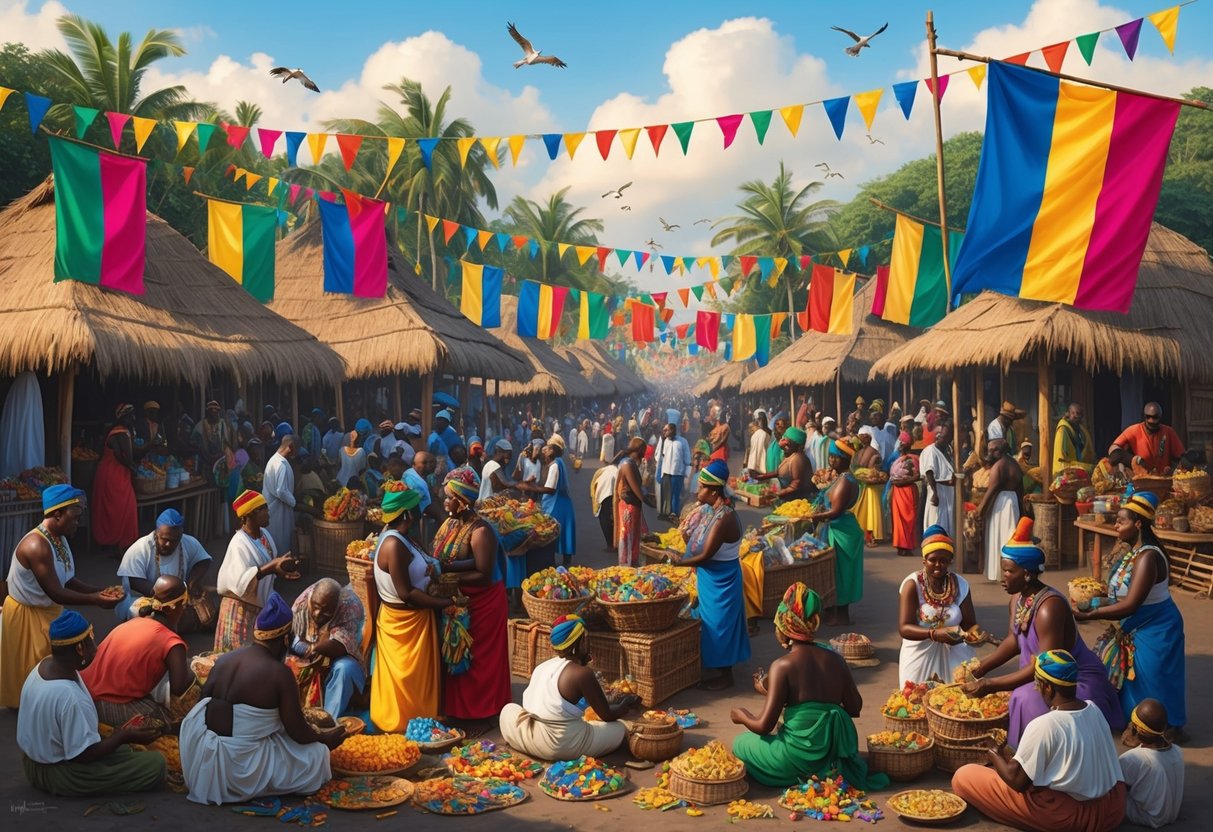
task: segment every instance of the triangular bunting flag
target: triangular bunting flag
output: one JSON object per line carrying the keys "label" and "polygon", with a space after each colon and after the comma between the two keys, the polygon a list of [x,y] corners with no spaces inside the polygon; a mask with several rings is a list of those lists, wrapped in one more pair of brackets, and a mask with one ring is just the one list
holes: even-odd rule
{"label": "triangular bunting flag", "polygon": [[203,154],[207,147],[210,139],[217,129],[217,125],[209,122],[202,122],[197,124],[196,131],[199,147],[199,155]]}
{"label": "triangular bunting flag", "polygon": [[465,249],[468,249],[477,238],[478,234],[478,230],[470,226],[462,225],[461,228],[465,238]]}
{"label": "triangular bunting flag", "polygon": [[307,136],[307,141],[313,164],[319,164],[327,141],[328,133],[309,133]]}
{"label": "triangular bunting flag", "polygon": [[278,178],[272,177],[267,177],[267,195],[273,195],[280,181]]}
{"label": "triangular bunting flag", "polygon": [[189,184],[195,169],[194,167],[187,166],[183,166],[182,169],[184,182],[188,185]]}
{"label": "triangular bunting flag", "polygon": [[500,137],[482,137],[479,141],[484,148],[490,162],[494,168],[498,168],[500,163],[498,157],[498,150]]}
{"label": "triangular bunting flag", "polygon": [[631,160],[633,156],[640,132],[640,128],[630,128],[618,131],[618,137],[628,159]]}
{"label": "triangular bunting flag", "polygon": [[263,175],[257,174],[250,171],[245,171],[245,179],[246,191],[250,190],[255,184],[263,178]]}
{"label": "triangular bunting flag", "polygon": [[682,150],[685,156],[688,150],[689,143],[695,122],[690,121],[672,124],[671,126],[679,140]]}
{"label": "triangular bunting flag", "polygon": [[750,118],[755,131],[756,137],[759,144],[763,144],[774,112],[770,110],[763,110],[761,111],[754,111],[749,113]]}
{"label": "triangular bunting flag", "polygon": [[690,292],[690,288],[679,288],[677,293],[684,307],[689,306]]}
{"label": "triangular bunting flag", "polygon": [[16,92],[14,89],[0,86],[0,110],[2,110],[9,96]]}
{"label": "triangular bunting flag", "polygon": [[661,255],[660,259],[667,275],[667,276],[671,274],[673,270],[676,257],[667,255]]}
{"label": "triangular bunting flag", "polygon": [[136,153],[141,152],[144,145],[157,125],[156,120],[134,116],[132,118],[133,130],[136,141]]}
{"label": "triangular bunting flag", "polygon": [[805,255],[801,255],[798,262],[798,266],[801,271],[807,271],[812,263],[812,255]]}
{"label": "triangular bunting flag", "polygon": [[298,166],[297,158],[298,150],[307,134],[303,132],[291,131],[285,132],[286,142],[286,151],[288,164],[293,167]]}
{"label": "triangular bunting flag", "polygon": [[634,256],[636,261],[636,268],[639,272],[651,257],[650,252],[644,251],[636,251]]}
{"label": "triangular bunting flag", "polygon": [[[941,102],[946,92],[950,78],[949,75],[941,75],[938,79],[938,97]],[[935,93],[933,81],[929,78],[926,78],[922,81],[930,92]]]}
{"label": "triangular bunting flag", "polygon": [[657,306],[664,308],[665,302],[669,292],[660,292],[658,293],[651,293],[650,297]]}
{"label": "triangular bunting flag", "polygon": [[846,248],[837,252],[839,259],[843,265],[844,269],[848,265],[852,249]]}
{"label": "triangular bunting flag", "polygon": [[466,167],[468,156],[472,148],[476,145],[477,139],[474,137],[463,137],[456,139],[457,150],[459,154],[461,167]]}
{"label": "triangular bunting flag", "polygon": [[732,144],[736,136],[740,124],[744,117],[744,114],[730,114],[732,115],[721,116],[716,119],[723,136],[723,148],[726,149]]}
{"label": "triangular bunting flag", "polygon": [[645,129],[653,148],[655,157],[659,155],[659,150],[663,140],[667,132],[669,125],[663,124],[661,125],[655,125],[646,127]]}
{"label": "triangular bunting flag", "polygon": [[585,132],[580,132],[576,133],[564,133],[564,143],[570,160],[573,160],[577,149],[585,136]]}
{"label": "triangular bunting flag", "polygon": [[174,124],[177,137],[177,152],[180,153],[198,125],[194,122],[176,121]]}
{"label": "triangular bunting flag", "polygon": [[895,99],[899,105],[904,115],[905,119],[909,120],[914,103],[918,82],[916,81],[909,81],[896,84],[892,87]]}
{"label": "triangular bunting flag", "polygon": [[853,96],[856,106],[859,110],[869,131],[871,130],[876,111],[883,94],[883,88],[879,88],[866,92],[857,94]]}
{"label": "triangular bunting flag", "polygon": [[611,249],[600,245],[596,250],[598,262],[598,272],[604,272],[607,259],[611,253]]}
{"label": "triangular bunting flag", "polygon": [[272,157],[277,140],[282,135],[283,131],[279,130],[270,130],[262,128],[258,128],[258,139],[260,147],[264,157],[268,159]]}
{"label": "triangular bunting flag", "polygon": [[1026,52],[1013,56],[1004,59],[1004,62],[1022,66],[1026,66],[1028,60],[1030,56],[1030,52]]}
{"label": "triangular bunting flag", "polygon": [[595,132],[595,140],[602,159],[607,160],[609,156],[610,149],[616,133],[616,130],[601,130]]}
{"label": "triangular bunting flag", "polygon": [[[130,120],[130,115],[125,113],[106,112],[105,115],[109,124],[114,150],[120,149],[122,137],[122,133],[126,124]],[[32,128],[36,130],[36,126]]]}
{"label": "triangular bunting flag", "polygon": [[796,138],[802,119],[804,110],[804,104],[789,106],[780,108],[780,114],[791,135]]}
{"label": "triangular bunting flag", "polygon": [[987,66],[983,63],[979,63],[967,70],[967,73],[975,85],[978,90],[980,90],[987,73]]}
{"label": "triangular bunting flag", "polygon": [[495,236],[499,250],[503,253],[507,252],[510,242],[510,237],[507,233],[499,232],[495,234]]}
{"label": "triangular bunting flag", "polygon": [[843,133],[847,111],[849,106],[850,100],[850,96],[845,96],[838,98],[830,99],[822,102],[828,118],[838,139],[841,140]]}
{"label": "triangular bunting flag", "polygon": [[1067,40],[1042,48],[1041,53],[1050,71],[1054,73],[1060,73],[1063,65],[1065,56],[1070,42]]}
{"label": "triangular bunting flag", "polygon": [[511,236],[511,240],[516,250],[521,251],[528,246],[530,240],[528,237],[521,235]]}
{"label": "triangular bunting flag", "polygon": [[555,134],[543,134],[542,138],[550,160],[555,160],[558,154],[562,136],[557,133]]}
{"label": "triangular bunting flag", "polygon": [[596,251],[595,247],[591,246],[586,246],[578,245],[574,247],[579,265],[585,265],[588,260],[595,255]]}
{"label": "triangular bunting flag", "polygon": [[633,253],[631,250],[623,249],[615,249],[616,256],[621,267],[626,265],[628,260],[630,259]]}
{"label": "triangular bunting flag", "polygon": [[1175,6],[1169,9],[1153,13],[1147,17],[1158,31],[1170,53],[1174,55],[1174,48],[1177,32],[1178,21],[1180,10],[1180,6]]}
{"label": "triangular bunting flag", "polygon": [[1101,32],[1098,31],[1076,37],[1075,41],[1087,65],[1090,66],[1093,59],[1094,50],[1099,39]]}
{"label": "triangular bunting flag", "polygon": [[691,287],[691,291],[695,296],[698,301],[702,301],[703,296],[705,292],[705,284],[700,284],[695,286]]}
{"label": "triangular bunting flag", "polygon": [[776,281],[783,273],[788,265],[788,258],[777,257],[773,259],[775,268],[773,277]]}
{"label": "triangular bunting flag", "polygon": [[774,259],[771,257],[759,257],[757,260],[761,279],[765,280],[770,276],[774,269]]}
{"label": "triangular bunting flag", "polygon": [[476,234],[476,243],[478,248],[482,251],[484,251],[486,247],[493,239],[493,232],[485,230],[478,230]]}
{"label": "triangular bunting flag", "polygon": [[433,152],[441,139],[431,137],[417,139],[416,143],[421,154],[423,164],[427,169],[431,169]]}
{"label": "triangular bunting flag", "polygon": [[511,158],[511,165],[517,167],[518,160],[526,140],[526,135],[511,135],[508,140],[508,145]]}
{"label": "triangular bunting flag", "polygon": [[444,243],[449,244],[455,233],[459,232],[460,224],[450,220],[442,219],[441,221]]}
{"label": "triangular bunting flag", "polygon": [[[98,109],[79,106],[73,106],[76,132],[76,138],[82,139],[90,126],[96,118],[100,111]],[[192,123],[188,123],[191,131],[193,127]],[[0,101],[0,109],[4,105]]]}
{"label": "triangular bunting flag", "polygon": [[558,256],[558,260],[563,260],[566,253],[573,245],[569,243],[559,242],[557,244]]}
{"label": "triangular bunting flag", "polygon": [[337,134],[336,139],[345,169],[349,171],[351,170],[364,138],[363,136],[354,134]]}
{"label": "triangular bunting flag", "polygon": [[1116,26],[1115,30],[1130,61],[1134,60],[1138,45],[1143,19],[1138,19]]}
{"label": "triangular bunting flag", "polygon": [[403,152],[405,145],[405,139],[400,137],[387,137],[388,160],[386,170],[390,174]]}
{"label": "triangular bunting flag", "polygon": [[234,148],[240,148],[248,137],[251,127],[238,125],[224,124],[222,126],[227,135],[227,143]]}
{"label": "triangular bunting flag", "polygon": [[739,257],[740,268],[742,277],[748,277],[758,260],[757,256],[748,256],[744,255]]}

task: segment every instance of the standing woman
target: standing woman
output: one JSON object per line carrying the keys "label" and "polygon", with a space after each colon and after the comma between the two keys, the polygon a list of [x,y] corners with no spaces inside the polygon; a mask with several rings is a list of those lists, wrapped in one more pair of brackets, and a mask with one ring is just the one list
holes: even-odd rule
{"label": "standing woman", "polygon": [[899,631],[902,641],[899,663],[900,684],[903,688],[907,682],[925,683],[935,675],[949,683],[953,678],[953,671],[975,655],[972,647],[964,641],[962,633],[976,624],[975,611],[967,580],[949,570],[954,556],[954,542],[938,525],[925,529],[922,550],[923,569],[904,578],[900,590]]}
{"label": "standing woman", "polygon": [[556,520],[560,527],[560,534],[557,540],[556,553],[562,556],[564,566],[569,566],[575,553],[576,539],[575,511],[568,491],[568,473],[563,458],[565,443],[560,434],[554,434],[543,450],[548,469],[545,481],[542,485],[524,483],[519,486],[523,491],[541,495],[541,506],[543,511]]}
{"label": "standing woman", "polygon": [[715,460],[699,473],[697,497],[700,507],[688,514],[682,528],[687,541],[686,557],[679,561],[679,565],[696,567],[699,602],[694,614],[701,621],[701,653],[704,666],[717,672],[714,676],[703,681],[699,687],[706,690],[722,690],[733,686],[733,665],[750,659],[751,649],[746,623],[742,575],[739,559],[739,551],[742,529],[731,499],[724,493],[729,474],[726,462]]}
{"label": "standing woman", "polygon": [[121,403],[115,408],[115,423],[106,437],[103,453],[96,472],[92,498],[92,519],[94,540],[101,546],[115,546],[121,554],[139,538],[136,499],[132,478],[136,469],[133,435],[134,409],[131,404]]}
{"label": "standing woman", "polygon": [[599,456],[600,461],[606,464],[612,463],[615,453],[615,437],[612,422],[608,421],[603,425],[602,431],[601,446]]}
{"label": "standing woman", "polygon": [[401,733],[413,717],[436,717],[440,710],[440,665],[435,611],[450,605],[448,600],[429,595],[426,591],[438,565],[408,537],[408,532],[419,525],[421,494],[399,482],[389,483],[382,502],[384,525],[372,560],[374,578],[380,601],[375,621],[375,660],[371,683],[370,714],[372,722],[384,733]]}
{"label": "standing woman", "polygon": [[860,485],[850,472],[851,460],[856,450],[844,440],[831,440],[829,447],[828,458],[830,469],[835,472],[836,478],[826,491],[818,496],[823,505],[809,517],[814,522],[825,521],[827,541],[835,551],[836,593],[836,606],[832,615],[828,617],[826,624],[849,624],[849,605],[862,599],[863,591],[863,566],[864,534],[852,510],[860,496]]}
{"label": "standing woman", "polygon": [[1113,622],[1095,645],[1095,652],[1103,661],[1114,687],[1118,688],[1121,706],[1126,719],[1143,699],[1153,698],[1163,702],[1168,719],[1167,738],[1179,742],[1187,740],[1182,729],[1186,722],[1186,693],[1185,642],[1182,617],[1170,594],[1168,558],[1152,527],[1159,498],[1151,492],[1138,492],[1117,512],[1116,531],[1118,538],[1130,547],[1110,571],[1108,585],[1109,597],[1093,599],[1091,610],[1074,612],[1077,621],[1104,620]]}
{"label": "standing woman", "polygon": [[763,471],[766,461],[767,450],[772,440],[768,422],[767,412],[760,409],[755,412],[756,428],[749,438],[748,450],[745,459],[745,468],[756,471]]}
{"label": "standing woman", "polygon": [[434,554],[445,573],[457,573],[460,591],[468,597],[469,632],[471,640],[471,664],[465,671],[453,672],[451,667],[444,667],[442,713],[453,718],[467,720],[495,719],[511,697],[507,634],[508,604],[504,581],[505,560],[496,532],[473,510],[479,494],[480,482],[473,470],[465,466],[453,470],[444,481],[448,516],[434,537]]}
{"label": "standing woman", "polygon": [[[919,472],[914,456],[910,451],[911,439],[909,433],[903,431],[898,438],[897,454],[888,467],[890,477],[885,491],[889,495],[893,545],[899,556],[909,556],[918,543],[916,534]],[[941,527],[939,533],[947,534]]]}

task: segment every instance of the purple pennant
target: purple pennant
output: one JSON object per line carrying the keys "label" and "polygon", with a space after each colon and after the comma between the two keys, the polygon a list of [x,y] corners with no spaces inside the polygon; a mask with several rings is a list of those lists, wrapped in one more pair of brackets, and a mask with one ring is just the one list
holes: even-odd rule
{"label": "purple pennant", "polygon": [[833,128],[837,138],[841,140],[843,133],[847,111],[849,106],[850,100],[849,96],[826,100],[822,102],[827,115]]}
{"label": "purple pennant", "polygon": [[1128,57],[1131,61],[1134,60],[1138,44],[1141,29],[1143,23],[1143,19],[1139,18],[1116,27],[1116,31]]}

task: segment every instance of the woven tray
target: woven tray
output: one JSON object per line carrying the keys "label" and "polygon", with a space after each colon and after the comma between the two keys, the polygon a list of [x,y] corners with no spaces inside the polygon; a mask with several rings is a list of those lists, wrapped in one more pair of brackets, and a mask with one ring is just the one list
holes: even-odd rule
{"label": "woven tray", "polygon": [[958,796],[951,793],[952,798],[959,802],[959,810],[949,815],[941,817],[928,817],[900,811],[894,807],[894,801],[903,796],[927,790],[907,790],[894,795],[886,801],[886,806],[889,810],[903,819],[912,821],[917,824],[930,825],[944,825],[952,822],[959,818],[968,808],[968,803]]}
{"label": "woven tray", "polygon": [[[326,794],[327,785],[316,795],[316,799],[332,808],[352,811],[385,808],[402,804],[411,800],[415,790],[414,784],[402,778],[386,776],[357,776],[349,779],[349,788],[332,794]],[[402,796],[388,800],[377,800],[370,798],[374,791],[389,787],[402,789]]]}
{"label": "woven tray", "polygon": [[[421,788],[430,781],[422,781],[414,792],[412,805],[421,812],[449,816],[468,816],[506,809],[524,802],[528,799],[529,793],[518,787],[519,794],[511,799],[471,812],[438,811],[423,805],[419,802]],[[456,776],[433,779],[450,780],[459,782],[477,780],[484,782],[482,778],[474,778],[463,776]]]}
{"label": "woven tray", "polygon": [[670,792],[681,798],[697,805],[716,805],[730,802],[744,796],[750,788],[743,769],[742,773],[734,779],[719,781],[707,781],[684,777],[671,768],[668,787]]}
{"label": "woven tray", "polygon": [[613,799],[619,797],[632,791],[633,786],[626,772],[621,771],[624,781],[618,789],[604,794],[578,797],[564,796],[550,791],[546,781],[541,779],[538,783],[539,790],[548,797],[563,802],[590,802]]}

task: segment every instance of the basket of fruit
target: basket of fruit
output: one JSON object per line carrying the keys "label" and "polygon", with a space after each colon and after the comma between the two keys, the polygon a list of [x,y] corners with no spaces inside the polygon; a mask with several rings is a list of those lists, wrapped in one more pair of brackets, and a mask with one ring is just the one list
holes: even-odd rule
{"label": "basket of fruit", "polygon": [[563,567],[548,567],[522,580],[522,602],[529,618],[534,621],[549,625],[562,616],[572,614],[592,601],[590,589]]}
{"label": "basket of fruit", "polygon": [[1101,581],[1088,577],[1079,577],[1068,582],[1068,592],[1071,603],[1081,612],[1089,609],[1094,598],[1107,596],[1107,586]]}
{"label": "basket of fruit", "polygon": [[627,567],[612,567],[600,571],[594,585],[594,596],[610,627],[617,632],[636,632],[653,633],[667,630],[677,622],[679,612],[689,596],[669,578],[659,573]]}
{"label": "basket of fruit", "polygon": [[1172,478],[1172,486],[1175,494],[1182,497],[1190,504],[1198,503],[1213,495],[1213,480],[1207,471],[1177,471]]}
{"label": "basket of fruit", "polygon": [[954,740],[977,739],[985,736],[995,729],[1007,729],[1009,722],[1009,692],[996,692],[980,697],[971,697],[964,693],[961,685],[954,684],[936,687],[926,696],[927,717],[932,736],[938,740],[945,736]]}
{"label": "basket of fruit", "polygon": [[869,770],[886,773],[893,781],[913,781],[927,773],[934,765],[934,743],[931,738],[918,732],[906,732],[886,730],[867,736]]}
{"label": "basket of fruit", "polygon": [[830,639],[830,647],[842,656],[850,667],[870,667],[879,665],[880,661],[875,654],[875,650],[869,638],[859,633],[845,633]]}
{"label": "basket of fruit", "polygon": [[421,753],[417,744],[398,734],[360,734],[348,737],[336,748],[329,753],[333,773],[338,776],[389,775],[402,773],[417,763]]}
{"label": "basket of fruit", "polygon": [[406,739],[413,741],[424,753],[440,753],[448,750],[466,738],[466,733],[459,729],[448,727],[429,717],[415,717],[408,722],[405,733]]}
{"label": "basket of fruit", "polygon": [[652,762],[661,762],[672,758],[680,752],[682,746],[684,730],[672,716],[645,716],[633,723],[627,734],[628,749],[635,758]]}
{"label": "basket of fruit", "polygon": [[730,752],[718,741],[713,740],[701,748],[690,748],[669,763],[669,790],[679,798],[698,805],[716,805],[730,802],[743,796],[748,790],[744,763]]}
{"label": "basket of fruit", "polygon": [[948,823],[960,817],[968,806],[967,802],[955,794],[941,790],[916,789],[901,792],[889,798],[886,804],[888,808],[902,818],[919,824],[940,825]]}
{"label": "basket of fruit", "polygon": [[881,711],[886,730],[902,732],[916,732],[922,734],[929,734],[929,726],[923,701],[929,690],[929,686],[908,681],[902,690],[893,692],[886,701]]}
{"label": "basket of fruit", "polygon": [[878,485],[887,482],[889,478],[888,473],[879,469],[871,468],[859,468],[854,471],[855,478],[862,483],[869,485]]}

